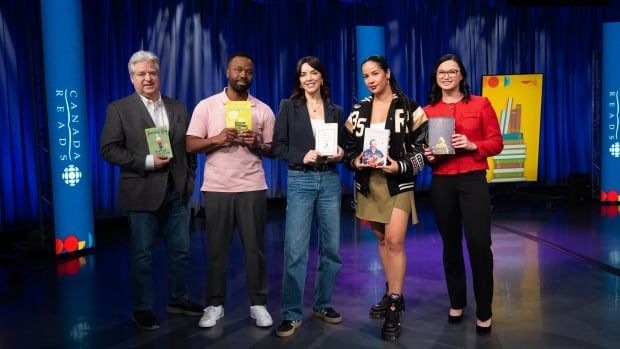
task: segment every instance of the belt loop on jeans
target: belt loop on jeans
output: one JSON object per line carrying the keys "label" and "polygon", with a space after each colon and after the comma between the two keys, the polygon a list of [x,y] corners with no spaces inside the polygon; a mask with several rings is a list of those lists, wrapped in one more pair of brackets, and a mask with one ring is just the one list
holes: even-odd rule
{"label": "belt loop on jeans", "polygon": [[288,169],[293,170],[300,171],[304,171],[323,172],[335,169],[335,165],[330,163],[326,163],[322,164],[306,165],[292,164],[288,164]]}

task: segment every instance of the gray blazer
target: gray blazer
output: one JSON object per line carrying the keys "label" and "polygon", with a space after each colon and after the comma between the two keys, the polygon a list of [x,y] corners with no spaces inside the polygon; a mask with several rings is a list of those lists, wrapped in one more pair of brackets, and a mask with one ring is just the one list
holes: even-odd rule
{"label": "gray blazer", "polygon": [[145,162],[146,156],[149,152],[145,132],[145,128],[156,127],[138,93],[134,94],[108,104],[106,119],[101,136],[100,145],[100,154],[107,161],[120,167],[119,192],[119,206],[124,209],[132,211],[154,211],[160,207],[164,199],[170,174],[175,187],[184,200],[188,199],[194,191],[196,156],[186,153],[185,136],[188,123],[188,116],[186,107],[182,102],[162,96],[169,121],[169,131],[173,157],[168,165],[158,170],[145,171]]}

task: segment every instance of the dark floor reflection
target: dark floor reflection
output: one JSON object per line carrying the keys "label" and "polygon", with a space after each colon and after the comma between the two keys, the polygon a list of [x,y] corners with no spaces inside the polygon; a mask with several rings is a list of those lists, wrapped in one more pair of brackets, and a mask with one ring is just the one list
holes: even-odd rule
{"label": "dark floor reflection", "polygon": [[[213,329],[197,328],[197,319],[165,314],[165,250],[160,243],[155,250],[156,286],[155,312],[163,323],[159,331],[147,332],[137,330],[130,320],[131,308],[127,245],[127,228],[123,221],[98,225],[97,248],[89,254],[60,263],[47,258],[19,256],[10,263],[0,263],[0,348],[204,348],[375,348],[379,347],[436,348],[613,348],[620,340],[620,277],[615,272],[620,266],[620,216],[616,207],[556,203],[552,205],[511,202],[509,209],[497,206],[494,215],[493,236],[495,260],[495,284],[493,330],[490,336],[479,338],[475,333],[474,302],[472,292],[463,324],[449,325],[446,318],[448,304],[441,262],[441,242],[428,204],[422,195],[418,204],[421,224],[409,228],[406,245],[408,254],[405,296],[408,312],[402,317],[403,333],[398,343],[385,343],[380,338],[381,321],[370,319],[367,315],[368,307],[384,293],[384,282],[374,239],[368,226],[355,221],[351,211],[345,208],[342,213],[342,267],[333,296],[335,308],[343,314],[344,322],[339,325],[329,325],[311,316],[312,285],[316,266],[316,236],[313,236],[306,296],[306,312],[303,324],[291,338],[275,338],[272,329],[257,329],[249,318],[249,304],[246,296],[244,262],[239,239],[235,238],[230,254],[229,280],[225,316]],[[268,307],[276,323],[280,320],[279,305],[282,268],[282,244],[285,205],[280,201],[272,201],[269,208],[266,244],[271,289]],[[198,215],[193,223],[190,269],[190,297],[202,301],[205,297],[205,256],[203,219]]]}

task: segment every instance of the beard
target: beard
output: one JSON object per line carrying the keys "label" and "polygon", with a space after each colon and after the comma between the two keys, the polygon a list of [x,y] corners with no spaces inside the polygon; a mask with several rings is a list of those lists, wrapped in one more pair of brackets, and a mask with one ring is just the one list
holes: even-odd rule
{"label": "beard", "polygon": [[245,85],[241,85],[237,83],[237,82],[233,80],[229,80],[229,85],[231,89],[240,94],[243,94],[247,92],[251,86],[252,85],[252,81],[251,80],[247,81],[247,84]]}

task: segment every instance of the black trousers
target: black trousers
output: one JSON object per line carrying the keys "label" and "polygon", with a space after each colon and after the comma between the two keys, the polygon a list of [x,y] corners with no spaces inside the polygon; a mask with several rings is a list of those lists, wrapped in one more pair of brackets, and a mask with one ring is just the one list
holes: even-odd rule
{"label": "black trousers", "polygon": [[490,222],[491,224],[490,197],[484,171],[477,171],[464,174],[448,176],[444,175],[433,175],[431,186],[431,199],[437,223],[443,242],[443,262],[451,307],[455,309],[462,309],[467,305],[466,288],[466,281],[462,239],[464,230],[473,277],[474,294],[477,306],[476,315],[479,320],[485,321],[492,316],[491,306],[493,293],[493,258],[491,247]]}
{"label": "black trousers", "polygon": [[227,277],[228,254],[235,229],[239,232],[241,241],[245,254],[248,294],[251,305],[266,305],[267,300],[268,278],[266,267],[264,249],[264,232],[266,217],[266,190],[233,193],[215,192],[204,192],[206,225],[207,265],[207,304],[214,306],[223,305],[225,301]]}

